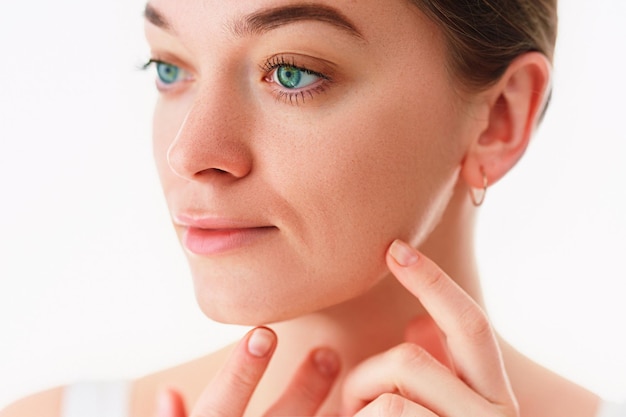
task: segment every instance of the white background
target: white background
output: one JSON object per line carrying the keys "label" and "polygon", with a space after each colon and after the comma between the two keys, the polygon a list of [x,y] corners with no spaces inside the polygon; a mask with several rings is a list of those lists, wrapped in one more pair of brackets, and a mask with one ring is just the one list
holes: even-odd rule
{"label": "white background", "polygon": [[[216,325],[203,317],[196,306],[186,266],[170,226],[151,161],[150,116],[154,96],[152,75],[135,70],[148,56],[142,37],[142,0],[112,0],[94,3],[77,0],[13,2],[0,15],[0,407],[20,395],[77,379],[133,377],[204,354],[237,337],[244,329]],[[509,177],[490,190],[479,223],[479,252],[488,306],[498,329],[522,350],[542,363],[613,400],[626,397],[626,272],[623,264],[626,257],[626,136],[623,131],[626,118],[626,2],[619,0],[560,0],[561,25],[553,101],[547,117],[525,158]]]}

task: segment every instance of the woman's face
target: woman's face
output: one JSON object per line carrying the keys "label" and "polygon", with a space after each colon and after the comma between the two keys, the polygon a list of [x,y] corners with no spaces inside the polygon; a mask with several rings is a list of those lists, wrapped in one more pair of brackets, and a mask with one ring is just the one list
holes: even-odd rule
{"label": "woman's face", "polygon": [[446,53],[443,37],[408,1],[266,0],[151,0],[147,10],[147,35],[159,75],[156,84],[161,91],[154,115],[154,153],[170,212],[190,265],[199,302],[205,314],[217,320],[245,324],[258,324],[282,320],[337,304],[364,293],[387,275],[383,254],[392,240],[399,237],[418,245],[434,227],[451,195],[466,148],[475,129],[468,102],[459,98],[445,69]]}

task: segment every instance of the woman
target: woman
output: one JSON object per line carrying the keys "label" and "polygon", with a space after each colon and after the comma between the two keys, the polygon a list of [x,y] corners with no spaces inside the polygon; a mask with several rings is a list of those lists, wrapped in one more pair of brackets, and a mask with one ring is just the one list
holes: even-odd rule
{"label": "woman", "polygon": [[[173,222],[189,260],[199,303],[206,315],[221,322],[272,326],[253,330],[239,345],[187,365],[139,380],[133,385],[130,416],[159,416],[202,415],[341,415],[381,413],[387,415],[597,416],[598,398],[524,358],[493,332],[485,315],[473,253],[473,219],[487,188],[504,176],[522,156],[548,99],[556,21],[555,5],[547,1],[460,4],[451,1],[331,2],[302,3],[280,0],[224,2],[152,0],[146,8],[146,29],[161,95],[155,113],[154,142],[155,157]],[[39,398],[7,410],[5,415],[29,415],[47,400]],[[49,409],[60,410],[60,391],[49,394]],[[163,392],[156,388],[170,385],[174,388]]]}

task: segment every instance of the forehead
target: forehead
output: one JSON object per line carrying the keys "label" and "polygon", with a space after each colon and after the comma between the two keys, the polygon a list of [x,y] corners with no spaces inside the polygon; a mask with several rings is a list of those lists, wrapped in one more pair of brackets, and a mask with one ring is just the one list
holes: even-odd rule
{"label": "forehead", "polygon": [[[352,22],[337,9],[322,4],[305,3],[301,4],[288,4],[265,8],[234,18],[224,25],[231,34],[239,36],[261,34],[288,24],[306,21],[316,21],[331,25],[359,38],[363,36]],[[173,25],[162,13],[149,3],[145,6],[145,16],[148,21],[156,26],[169,31],[174,31]]]}
{"label": "forehead", "polygon": [[234,1],[212,0],[189,0],[182,2],[178,0],[150,0],[146,7],[146,16],[151,23],[182,36],[195,36],[201,33],[213,34],[213,36],[236,35],[261,35],[270,30],[294,23],[316,23],[366,41],[371,40],[384,41],[386,37],[396,37],[416,35],[417,29],[433,31],[434,27],[408,0],[350,0],[340,1],[319,0],[311,1],[289,0],[238,0]]}

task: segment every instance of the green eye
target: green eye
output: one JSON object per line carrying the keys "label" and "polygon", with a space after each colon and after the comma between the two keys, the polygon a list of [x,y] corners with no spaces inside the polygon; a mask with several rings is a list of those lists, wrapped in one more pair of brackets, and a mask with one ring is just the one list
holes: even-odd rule
{"label": "green eye", "polygon": [[182,72],[180,68],[174,65],[162,62],[157,62],[156,64],[157,74],[161,82],[165,84],[172,84],[179,81],[179,77],[181,72]]}
{"label": "green eye", "polygon": [[285,65],[280,65],[276,70],[273,77],[274,81],[278,83],[282,86],[288,89],[297,89],[306,87],[316,82],[320,77],[308,71],[293,66]]}

